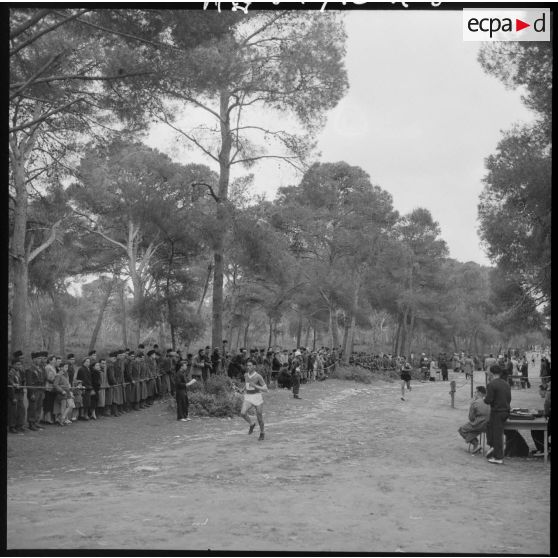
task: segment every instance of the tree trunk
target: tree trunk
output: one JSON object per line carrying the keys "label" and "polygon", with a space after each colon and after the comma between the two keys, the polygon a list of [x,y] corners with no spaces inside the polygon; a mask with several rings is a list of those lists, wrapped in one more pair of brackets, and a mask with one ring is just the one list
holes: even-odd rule
{"label": "tree trunk", "polygon": [[347,357],[348,350],[347,343],[349,336],[349,332],[351,320],[351,316],[348,317],[345,312],[343,322],[343,339],[342,343],[343,355],[343,362],[348,364],[348,355]]}
{"label": "tree trunk", "polygon": [[13,285],[13,293],[11,317],[11,351],[21,350],[25,351],[27,347],[27,324],[28,288],[28,269],[27,262],[23,259],[12,259]]}
{"label": "tree trunk", "polygon": [[407,322],[408,314],[408,309],[406,308],[401,318],[402,329],[401,336],[401,340],[400,347],[402,355],[404,355],[408,358],[410,358],[410,354],[407,351],[406,342],[407,344],[407,336],[408,326]]}
{"label": "tree trunk", "polygon": [[59,336],[59,342],[60,356],[64,358],[63,356],[65,352],[65,337],[66,321],[64,311],[60,302],[59,294],[55,290],[50,293],[53,304],[53,306],[57,319],[57,329]]}
{"label": "tree trunk", "polygon": [[305,332],[305,340],[304,347],[307,348],[309,340],[311,326],[309,321],[307,324],[307,326]]}
{"label": "tree trunk", "polygon": [[301,347],[302,327],[302,317],[300,314],[298,317],[297,333],[296,342],[296,347],[299,348]]}
{"label": "tree trunk", "polygon": [[89,351],[93,350],[96,344],[98,335],[101,327],[105,311],[111,296],[114,286],[116,282],[116,277],[114,277],[106,288],[105,293],[102,299],[96,324],[94,328],[89,346]]}
{"label": "tree trunk", "polygon": [[268,344],[268,348],[271,347],[273,332],[273,320],[270,316],[269,321],[269,331]]}
{"label": "tree trunk", "polygon": [[395,337],[393,345],[393,354],[397,356],[400,356],[399,346],[399,342],[401,330],[401,319],[399,319]]}
{"label": "tree trunk", "polygon": [[317,325],[314,323],[312,328],[313,332],[313,351],[317,350],[316,349],[316,329],[315,325]]}
{"label": "tree trunk", "polygon": [[242,328],[241,327],[242,323],[242,319],[240,317],[238,323],[237,327],[238,329],[237,334],[236,347],[237,349],[240,348],[240,344],[241,332]]}
{"label": "tree trunk", "polygon": [[332,345],[332,349],[338,347],[339,343],[338,335],[337,318],[337,313],[334,308],[330,307],[330,332]]}
{"label": "tree trunk", "polygon": [[214,272],[212,310],[212,342],[214,347],[222,347],[222,322],[223,300],[223,255],[224,239],[227,229],[227,211],[224,203],[228,200],[228,192],[230,176],[230,160],[232,144],[232,138],[230,126],[229,103],[230,96],[228,92],[220,91],[220,118],[221,144],[219,154],[219,187],[217,207],[217,221],[221,227],[216,235],[214,247]]}
{"label": "tree trunk", "polygon": [[121,317],[122,323],[121,321],[122,333],[122,341],[124,348],[128,347],[127,332],[127,328],[126,305],[125,288],[125,284],[123,281],[120,287],[120,298],[122,315]]}
{"label": "tree trunk", "polygon": [[249,315],[246,319],[246,323],[244,333],[244,346],[247,350],[248,349],[248,345],[249,337],[248,338],[250,322]]}
{"label": "tree trunk", "polygon": [[28,263],[25,244],[26,238],[28,195],[25,183],[25,156],[14,143],[10,143],[13,178],[15,186],[16,196],[15,205],[13,213],[14,225],[10,246],[12,257],[11,261],[12,267],[13,295],[11,317],[11,351],[21,350],[26,351],[27,344],[28,272]]}
{"label": "tree trunk", "polygon": [[196,312],[198,316],[201,315],[201,311],[207,292],[211,276],[211,274],[213,270],[213,265],[211,262],[208,266],[208,271],[204,285],[203,293],[201,298]]}
{"label": "tree trunk", "polygon": [[410,355],[411,351],[412,339],[414,331],[415,315],[413,311],[411,311],[411,321],[407,337],[408,343],[409,343],[408,352]]}

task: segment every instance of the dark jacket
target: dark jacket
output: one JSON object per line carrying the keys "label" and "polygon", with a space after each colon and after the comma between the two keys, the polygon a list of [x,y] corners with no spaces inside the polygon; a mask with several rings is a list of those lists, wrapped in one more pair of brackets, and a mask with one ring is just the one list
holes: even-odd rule
{"label": "dark jacket", "polygon": [[492,412],[509,412],[511,399],[511,389],[507,381],[501,378],[496,378],[488,384],[486,397],[484,398],[484,402],[490,405]]}

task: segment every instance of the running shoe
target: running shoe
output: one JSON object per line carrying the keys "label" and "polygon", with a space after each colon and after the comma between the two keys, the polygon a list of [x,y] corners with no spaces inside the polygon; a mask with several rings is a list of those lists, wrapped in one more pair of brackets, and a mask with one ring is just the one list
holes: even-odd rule
{"label": "running shoe", "polygon": [[260,434],[258,440],[259,441],[263,441],[264,439],[264,432],[260,432]]}
{"label": "running shoe", "polygon": [[492,457],[488,459],[488,462],[496,464],[502,464],[504,463],[503,459],[499,459],[493,458]]}

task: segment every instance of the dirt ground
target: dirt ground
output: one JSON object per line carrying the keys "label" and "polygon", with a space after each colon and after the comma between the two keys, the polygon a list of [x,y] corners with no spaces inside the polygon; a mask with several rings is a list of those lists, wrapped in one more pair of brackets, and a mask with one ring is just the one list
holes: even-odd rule
{"label": "dirt ground", "polygon": [[[470,456],[456,429],[466,420],[471,392],[462,375],[458,375],[455,409],[450,406],[449,382],[416,383],[406,401],[401,401],[399,383],[380,382],[367,385],[332,379],[301,387],[301,400],[294,399],[288,390],[274,390],[265,396],[266,440],[258,443],[257,432],[248,437],[246,423],[239,418],[229,419],[198,418],[186,423],[177,422],[169,403],[161,402],[148,409],[91,423],[79,422],[67,427],[48,427],[42,432],[8,436],[7,549],[77,549],[289,551],[526,554],[550,554],[550,463],[544,466],[542,458],[507,458],[503,466],[489,464],[483,456]],[[512,390],[512,407],[543,408],[535,380],[530,390]],[[477,373],[475,382],[484,384],[484,374]]]}

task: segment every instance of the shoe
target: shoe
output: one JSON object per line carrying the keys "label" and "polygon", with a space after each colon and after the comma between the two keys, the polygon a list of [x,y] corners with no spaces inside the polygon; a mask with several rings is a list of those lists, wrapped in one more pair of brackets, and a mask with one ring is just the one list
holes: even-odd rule
{"label": "shoe", "polygon": [[251,424],[249,428],[248,434],[252,434],[256,425],[256,423],[252,424]]}
{"label": "shoe", "polygon": [[187,421],[191,421],[192,419],[189,417],[187,417],[183,420]]}
{"label": "shoe", "polygon": [[301,399],[301,397],[297,395],[294,395],[294,398],[299,399]]}
{"label": "shoe", "polygon": [[482,449],[482,447],[479,443],[477,446],[472,449],[471,454],[474,455],[481,451]]}
{"label": "shoe", "polygon": [[496,464],[502,464],[504,463],[503,459],[499,459],[493,458],[492,457],[488,459],[488,462]]}
{"label": "shoe", "polygon": [[72,423],[72,421],[70,420],[66,420],[62,423],[65,425],[73,424]]}
{"label": "shoe", "polygon": [[182,418],[180,419],[179,420],[179,421],[183,421],[184,422],[188,420],[186,418]]}
{"label": "shoe", "polygon": [[405,398],[403,397],[400,398],[402,399],[400,400],[405,401]]}
{"label": "shoe", "polygon": [[494,451],[494,450],[495,449],[491,448],[487,451],[486,456],[488,458],[490,458],[492,455]]}
{"label": "shoe", "polygon": [[534,457],[543,457],[544,455],[544,451],[536,451],[531,455]]}
{"label": "shoe", "polygon": [[259,441],[263,441],[264,439],[264,432],[260,432],[260,434],[258,440]]}
{"label": "shoe", "polygon": [[33,424],[29,426],[29,430],[34,431],[39,431],[39,428],[35,425]]}

